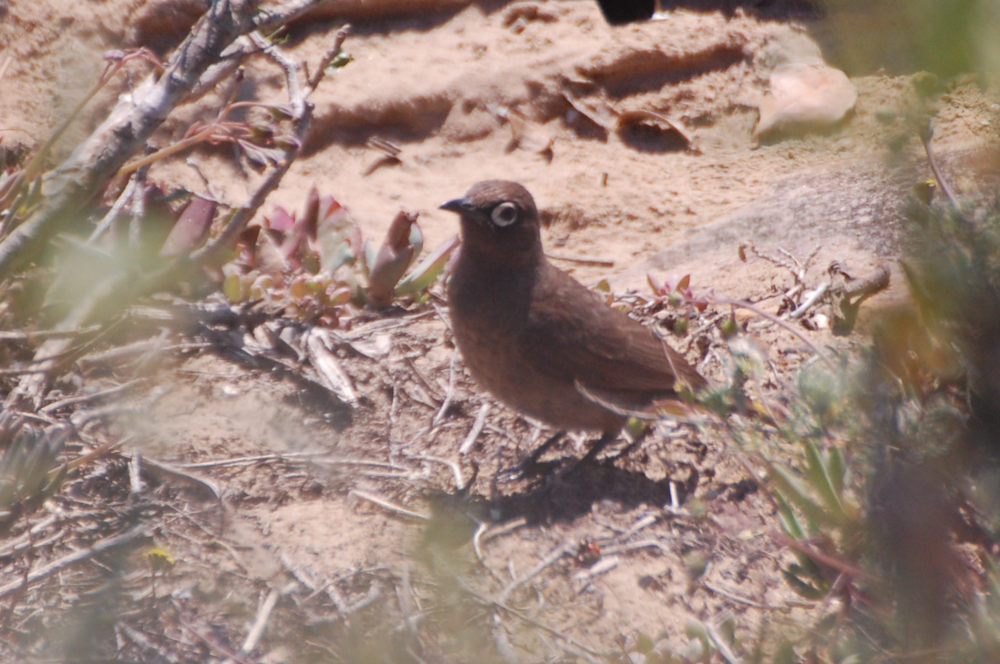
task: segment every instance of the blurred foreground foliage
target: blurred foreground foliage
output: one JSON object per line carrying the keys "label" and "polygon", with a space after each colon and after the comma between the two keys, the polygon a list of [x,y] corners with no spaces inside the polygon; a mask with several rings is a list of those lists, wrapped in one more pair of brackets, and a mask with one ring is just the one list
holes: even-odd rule
{"label": "blurred foreground foliage", "polygon": [[[913,304],[882,313],[864,358],[850,365],[805,367],[786,408],[764,404],[756,424],[729,432],[764,465],[785,536],[796,560],[784,569],[786,582],[804,598],[827,607],[821,622],[768,636],[780,644],[764,654],[728,619],[714,625],[689,623],[690,648],[674,653],[646,634],[607,659],[632,662],[733,661],[735,650],[749,661],[857,662],[861,661],[968,662],[1000,661],[1000,576],[997,569],[1000,500],[1000,211],[994,205],[968,211],[942,200],[911,206],[905,263]],[[266,307],[271,312],[326,326],[348,325],[363,307],[421,304],[454,247],[453,240],[418,262],[423,242],[415,217],[402,212],[379,247],[365,239],[337,200],[313,190],[300,213],[277,208],[249,226],[220,253],[151,292],[124,288],[207,246],[230,215],[206,194],[162,190],[137,166],[129,178],[94,196],[38,256],[4,278],[0,328],[23,335],[3,348],[1,360],[7,368],[29,367],[46,332],[74,335],[83,347],[107,331],[129,306],[155,295],[196,299],[221,290],[231,303]],[[409,614],[394,597],[372,592],[372,600],[334,628],[291,611],[275,621],[287,631],[268,637],[311,661],[418,661],[417,647],[490,661],[511,661],[494,629],[496,615],[514,610],[470,592],[460,577],[478,570],[471,559],[460,565],[435,563],[429,581],[419,582],[423,609]],[[62,459],[68,431],[0,414],[0,526],[4,533],[62,489],[71,466]],[[995,33],[984,35],[998,9],[984,0],[949,3],[885,3],[921,29],[912,33],[917,55],[945,74],[983,57],[996,72]],[[23,153],[2,152],[0,182],[0,237],[19,227],[44,200],[39,163]],[[272,108],[256,120],[220,113],[251,170],[281,163],[279,150],[294,146],[282,110]],[[59,647],[65,660],[96,634],[94,606],[117,615],[131,609],[119,596],[118,573],[70,611]],[[739,385],[760,375],[765,362],[753,348],[733,342],[732,354]],[[770,459],[765,453],[776,439],[794,451],[791,459]],[[107,289],[107,297],[80,317],[81,308]],[[121,557],[105,562],[104,571],[125,568]],[[252,613],[245,604],[231,611],[243,620]],[[52,356],[71,362],[74,348]],[[45,627],[37,616],[26,625]]]}
{"label": "blurred foreground foliage", "polygon": [[903,264],[913,302],[878,313],[871,345],[854,367],[831,370],[818,364],[803,370],[799,382],[800,403],[778,427],[785,441],[798,446],[800,459],[790,466],[766,460],[784,532],[797,560],[785,570],[787,580],[803,597],[831,602],[828,616],[800,640],[786,642],[787,661],[996,661],[1000,654],[1000,578],[996,564],[1000,548],[1000,344],[1000,207],[993,201],[968,214],[946,199],[929,205],[912,202]]}

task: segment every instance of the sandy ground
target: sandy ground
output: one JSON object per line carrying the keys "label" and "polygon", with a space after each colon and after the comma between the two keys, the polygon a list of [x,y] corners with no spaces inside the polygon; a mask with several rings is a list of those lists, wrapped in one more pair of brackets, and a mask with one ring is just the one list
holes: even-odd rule
{"label": "sandy ground", "polygon": [[[810,261],[805,281],[817,281],[833,260],[860,276],[885,263],[892,269],[892,286],[865,306],[861,317],[905,295],[896,263],[902,208],[913,185],[927,176],[920,144],[906,118],[916,99],[909,76],[874,73],[851,76],[859,98],[851,116],[828,131],[757,145],[752,134],[772,66],[796,53],[810,26],[744,14],[673,12],[641,25],[610,29],[592,1],[553,1],[448,5],[440,11],[385,16],[356,2],[347,48],[354,61],[328,79],[314,98],[317,122],[304,153],[267,204],[298,208],[312,185],[344,203],[369,237],[380,238],[398,209],[417,211],[430,248],[457,232],[453,216],[436,208],[482,178],[516,179],[531,189],[547,222],[543,241],[555,256],[605,260],[600,266],[562,259],[559,264],[590,285],[607,278],[615,292],[645,289],[646,275],[691,275],[695,290],[755,300],[780,294],[793,283],[788,270],[752,254],[741,260],[740,245]],[[293,573],[333,588],[348,605],[366,597],[386,579],[422,574],[418,596],[434,596],[434,565],[461,570],[483,596],[503,593],[523,612],[557,633],[505,616],[512,646],[535,660],[585,647],[603,651],[665,629],[665,643],[681,648],[689,618],[714,624],[734,614],[743,638],[783,626],[810,611],[780,579],[789,555],[774,538],[773,508],[731,442],[668,426],[632,458],[587,470],[578,486],[497,485],[496,471],[512,465],[544,434],[515,414],[493,403],[483,434],[467,456],[457,452],[487,396],[473,385],[455,360],[443,311],[430,310],[413,320],[366,323],[344,337],[340,355],[363,401],[349,422],[290,382],[211,355],[165,364],[158,380],[168,388],[151,416],[122,424],[138,429],[145,454],[175,464],[294,452],[303,456],[204,467],[232,508],[225,540],[238,555],[174,540],[174,548],[192,547],[189,567],[176,576],[199,583],[237,567],[261,584],[274,586]],[[0,63],[7,61],[0,107],[2,146],[36,145],[94,81],[105,50],[143,43],[163,48],[188,24],[198,3],[109,0],[84,3],[10,1],[0,19]],[[967,175],[985,143],[995,139],[1000,107],[974,80],[958,79],[938,102],[934,147],[958,183]],[[234,205],[246,198],[248,186],[222,150],[156,166],[152,179],[201,190]],[[603,130],[579,114],[575,103],[603,118],[630,111],[654,111],[683,126],[691,141],[686,148],[665,126]],[[341,19],[324,15],[296,27],[286,48],[296,58],[316,62]],[[451,524],[457,543],[426,555],[427,524],[371,502],[372,495]],[[800,341],[771,327],[754,333],[774,362],[793,367],[802,358]],[[244,86],[247,98],[269,99],[279,95],[280,74],[261,61]],[[211,106],[199,102],[170,119],[155,142],[168,143]],[[111,96],[101,93],[69,136],[79,136],[97,121]],[[849,350],[858,338],[834,338],[823,329],[806,332],[814,343]],[[721,380],[726,369],[679,340],[708,375]],[[398,161],[379,165],[372,138],[398,146]],[[484,524],[478,559],[471,542],[477,522]],[[600,566],[583,559],[591,545],[600,551]],[[672,490],[683,504],[669,510]],[[433,420],[450,397],[444,419]],[[570,443],[560,454],[580,454]]]}

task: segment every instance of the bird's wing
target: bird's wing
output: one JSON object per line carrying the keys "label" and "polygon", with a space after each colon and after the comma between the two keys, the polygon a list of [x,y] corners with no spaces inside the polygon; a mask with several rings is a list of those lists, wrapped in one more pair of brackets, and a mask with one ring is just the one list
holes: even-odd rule
{"label": "bird's wing", "polygon": [[647,329],[621,312],[606,306],[597,295],[588,290],[565,273],[550,265],[545,265],[546,275],[538,280],[530,309],[529,321],[521,333],[517,346],[539,371],[561,379],[567,379],[597,393],[640,393],[666,395],[674,393],[678,380],[694,388],[702,386],[705,381],[686,360]]}

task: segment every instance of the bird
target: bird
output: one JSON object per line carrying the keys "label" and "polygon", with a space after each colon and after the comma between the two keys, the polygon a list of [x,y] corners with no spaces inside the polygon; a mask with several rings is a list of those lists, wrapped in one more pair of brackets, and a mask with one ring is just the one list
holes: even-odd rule
{"label": "bird", "polygon": [[616,438],[630,415],[646,411],[660,400],[679,400],[683,391],[704,387],[707,381],[678,353],[647,327],[606,304],[598,295],[548,261],[542,246],[539,213],[531,193],[519,183],[500,179],[475,183],[464,196],[444,203],[440,208],[459,214],[462,242],[448,286],[449,312],[454,339],[467,367],[476,382],[502,402],[559,430],[528,457],[532,463],[569,429],[599,431],[603,434],[579,462],[595,459],[601,449]]}

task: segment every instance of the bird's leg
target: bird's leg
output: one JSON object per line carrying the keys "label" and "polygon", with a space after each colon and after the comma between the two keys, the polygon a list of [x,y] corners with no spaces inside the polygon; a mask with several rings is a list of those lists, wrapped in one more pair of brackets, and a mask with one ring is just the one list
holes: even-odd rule
{"label": "bird's leg", "polygon": [[542,455],[562,439],[566,434],[566,430],[559,430],[543,442],[543,443],[530,453],[528,457],[519,464],[519,468],[523,473],[535,466]]}
{"label": "bird's leg", "polygon": [[612,431],[605,431],[599,439],[594,443],[590,449],[582,459],[574,465],[582,465],[594,460],[597,456],[606,446],[617,438],[619,433],[616,429]]}
{"label": "bird's leg", "polygon": [[566,430],[559,430],[552,435],[513,468],[501,472],[505,479],[510,479],[537,474],[539,470],[538,466],[540,457],[565,436]]}
{"label": "bird's leg", "polygon": [[626,457],[638,447],[646,438],[649,434],[651,429],[649,426],[645,426],[641,432],[621,451],[612,457],[613,460],[617,460]]}
{"label": "bird's leg", "polygon": [[617,438],[619,432],[616,429],[611,431],[605,431],[599,439],[592,446],[585,456],[565,467],[556,474],[556,481],[560,481],[561,478],[571,475],[583,466],[596,459],[597,455],[611,442]]}

